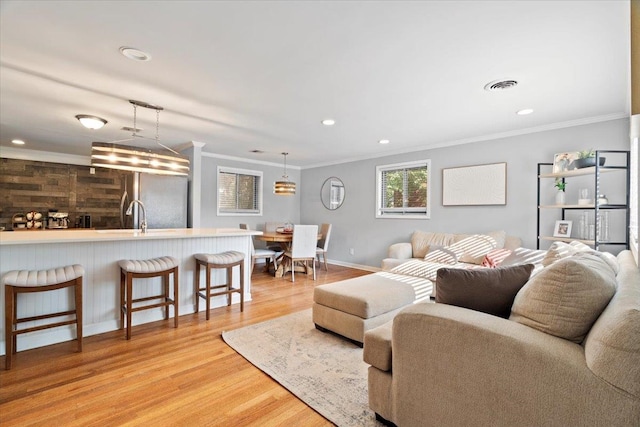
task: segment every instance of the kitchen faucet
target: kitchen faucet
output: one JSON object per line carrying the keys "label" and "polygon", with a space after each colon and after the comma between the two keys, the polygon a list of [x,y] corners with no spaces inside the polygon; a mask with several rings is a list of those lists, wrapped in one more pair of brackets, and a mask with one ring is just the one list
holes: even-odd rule
{"label": "kitchen faucet", "polygon": [[146,233],[147,231],[146,210],[144,205],[140,200],[136,199],[129,204],[127,211],[126,209],[126,215],[128,216],[132,215],[132,210],[134,203],[135,203],[139,204],[142,210],[142,220],[140,223],[140,228],[142,233]]}

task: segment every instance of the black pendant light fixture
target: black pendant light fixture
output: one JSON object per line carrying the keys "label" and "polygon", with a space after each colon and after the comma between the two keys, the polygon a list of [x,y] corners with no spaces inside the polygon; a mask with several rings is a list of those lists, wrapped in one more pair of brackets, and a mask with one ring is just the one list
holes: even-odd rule
{"label": "black pendant light fixture", "polygon": [[[129,100],[134,109],[133,133],[131,138],[115,141],[110,143],[96,142],[92,143],[91,165],[95,166],[115,169],[166,175],[186,176],[189,172],[189,161],[188,157],[181,155],[174,150],[159,142],[159,114],[163,107],[141,101]],[[156,110],[156,129],[155,142],[168,151],[158,152],[142,148],[115,144],[139,138],[151,139],[137,134],[137,106]]]}

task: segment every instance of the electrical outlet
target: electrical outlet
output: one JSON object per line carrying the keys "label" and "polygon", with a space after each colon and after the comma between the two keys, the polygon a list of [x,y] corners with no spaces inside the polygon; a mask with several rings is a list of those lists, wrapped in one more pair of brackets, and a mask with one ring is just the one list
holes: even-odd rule
{"label": "electrical outlet", "polygon": [[96,174],[95,173],[95,169],[94,167],[90,167],[89,172],[92,175]]}
{"label": "electrical outlet", "polygon": [[352,255],[356,254],[355,253],[355,252],[354,248],[350,248],[349,250],[349,254]]}

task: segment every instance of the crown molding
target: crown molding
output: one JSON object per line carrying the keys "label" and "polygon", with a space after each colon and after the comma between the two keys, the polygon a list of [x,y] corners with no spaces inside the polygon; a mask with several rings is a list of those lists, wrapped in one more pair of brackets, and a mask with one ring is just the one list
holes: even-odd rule
{"label": "crown molding", "polygon": [[410,148],[402,150],[388,151],[367,156],[363,156],[344,159],[334,162],[328,162],[309,165],[302,167],[302,169],[310,169],[366,160],[403,154],[417,152],[426,151],[434,149],[471,143],[488,141],[523,135],[579,126],[603,122],[630,118],[628,113],[616,113],[612,114],[549,124],[545,125],[486,135],[456,140],[441,142],[437,142],[428,146],[422,146],[418,148]]}
{"label": "crown molding", "polygon": [[88,156],[73,155],[61,153],[42,151],[2,146],[0,149],[0,158],[7,158],[24,160],[37,161],[87,166],[91,165],[90,157]]}

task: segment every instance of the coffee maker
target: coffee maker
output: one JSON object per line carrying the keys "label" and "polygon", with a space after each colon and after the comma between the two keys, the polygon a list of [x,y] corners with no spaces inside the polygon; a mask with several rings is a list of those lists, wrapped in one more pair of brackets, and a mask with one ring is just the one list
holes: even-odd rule
{"label": "coffee maker", "polygon": [[68,228],[69,220],[69,215],[68,213],[53,211],[49,211],[48,213],[47,228],[52,229],[64,229]]}

